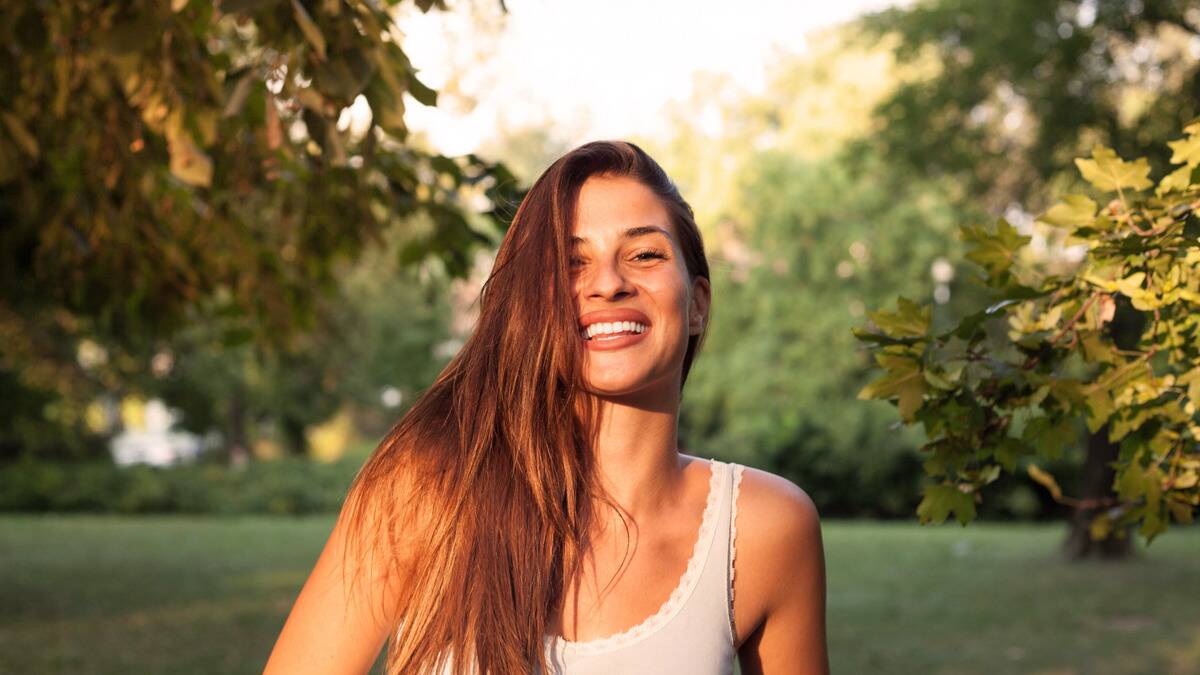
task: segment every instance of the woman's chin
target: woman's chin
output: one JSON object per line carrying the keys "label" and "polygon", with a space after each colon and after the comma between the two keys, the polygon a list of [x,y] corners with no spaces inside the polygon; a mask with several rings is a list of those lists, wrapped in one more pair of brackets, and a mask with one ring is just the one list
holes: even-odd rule
{"label": "woman's chin", "polygon": [[653,392],[660,388],[659,383],[660,377],[656,377],[649,372],[640,377],[634,377],[628,372],[614,373],[609,377],[600,376],[588,377],[586,381],[586,387],[588,392],[597,396],[609,398],[623,398],[640,397]]}
{"label": "woman's chin", "polygon": [[588,392],[598,396],[609,397],[619,397],[633,395],[647,388],[647,382],[631,378],[626,374],[610,377],[602,377],[588,378],[586,386]]}

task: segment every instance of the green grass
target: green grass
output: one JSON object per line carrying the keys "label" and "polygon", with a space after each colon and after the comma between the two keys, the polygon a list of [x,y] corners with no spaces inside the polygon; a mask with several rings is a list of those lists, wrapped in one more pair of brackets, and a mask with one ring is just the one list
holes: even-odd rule
{"label": "green grass", "polygon": [[1145,548],[1138,539],[1136,558],[1115,563],[1097,561],[1069,562],[1057,555],[1065,525],[974,523],[964,529],[955,522],[940,527],[852,522],[826,525],[830,662],[835,673],[1025,673],[1041,675],[1200,674],[1200,529],[1176,527]]}
{"label": "green grass", "polygon": [[[1153,673],[1200,673],[1200,531],[1176,527],[1127,562],[1070,564],[1057,556],[1063,526],[974,523],[970,527],[827,521],[824,526],[828,572],[828,627],[833,673],[1033,673],[1041,675]],[[259,673],[285,617],[332,524],[332,517],[207,517],[0,516],[0,673]]]}

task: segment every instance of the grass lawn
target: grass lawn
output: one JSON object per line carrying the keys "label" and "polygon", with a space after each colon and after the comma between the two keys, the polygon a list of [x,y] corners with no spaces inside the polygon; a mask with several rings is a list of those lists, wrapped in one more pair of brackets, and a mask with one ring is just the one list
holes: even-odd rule
{"label": "grass lawn", "polygon": [[[832,669],[835,674],[884,673],[1035,673],[1041,675],[1200,673],[1200,528],[1174,528],[1128,562],[1071,564],[1056,556],[1063,526],[975,523],[967,527],[827,520],[824,527],[828,575],[828,622]],[[332,525],[332,516],[299,518],[250,517],[230,518],[0,515],[0,673],[259,673],[286,616]]]}

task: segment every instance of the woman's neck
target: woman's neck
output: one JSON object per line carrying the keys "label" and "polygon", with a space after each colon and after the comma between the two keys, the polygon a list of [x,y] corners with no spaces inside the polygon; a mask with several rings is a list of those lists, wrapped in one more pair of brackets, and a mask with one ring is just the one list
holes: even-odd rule
{"label": "woman's neck", "polygon": [[611,399],[600,399],[601,415],[596,447],[597,467],[602,483],[619,506],[636,520],[644,514],[654,513],[677,499],[686,462],[678,451],[678,417],[679,399],[677,395],[664,401],[661,396],[651,403]]}

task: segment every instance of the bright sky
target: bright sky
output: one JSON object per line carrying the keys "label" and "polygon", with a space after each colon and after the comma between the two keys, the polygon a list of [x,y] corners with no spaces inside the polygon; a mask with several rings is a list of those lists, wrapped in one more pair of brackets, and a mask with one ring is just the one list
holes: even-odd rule
{"label": "bright sky", "polygon": [[397,18],[405,36],[405,49],[424,82],[437,89],[457,78],[460,91],[478,102],[471,111],[424,107],[409,97],[406,118],[412,128],[426,133],[438,151],[449,154],[472,152],[501,125],[515,126],[551,122],[579,142],[590,138],[663,133],[665,124],[664,105],[688,98],[696,72],[726,73],[750,91],[760,91],[773,48],[800,53],[806,50],[805,33],[896,3],[892,0],[843,0],[829,4],[798,0],[606,0],[598,3],[581,0],[507,0],[508,15],[501,18],[496,0],[449,0],[450,13],[406,11]]}

